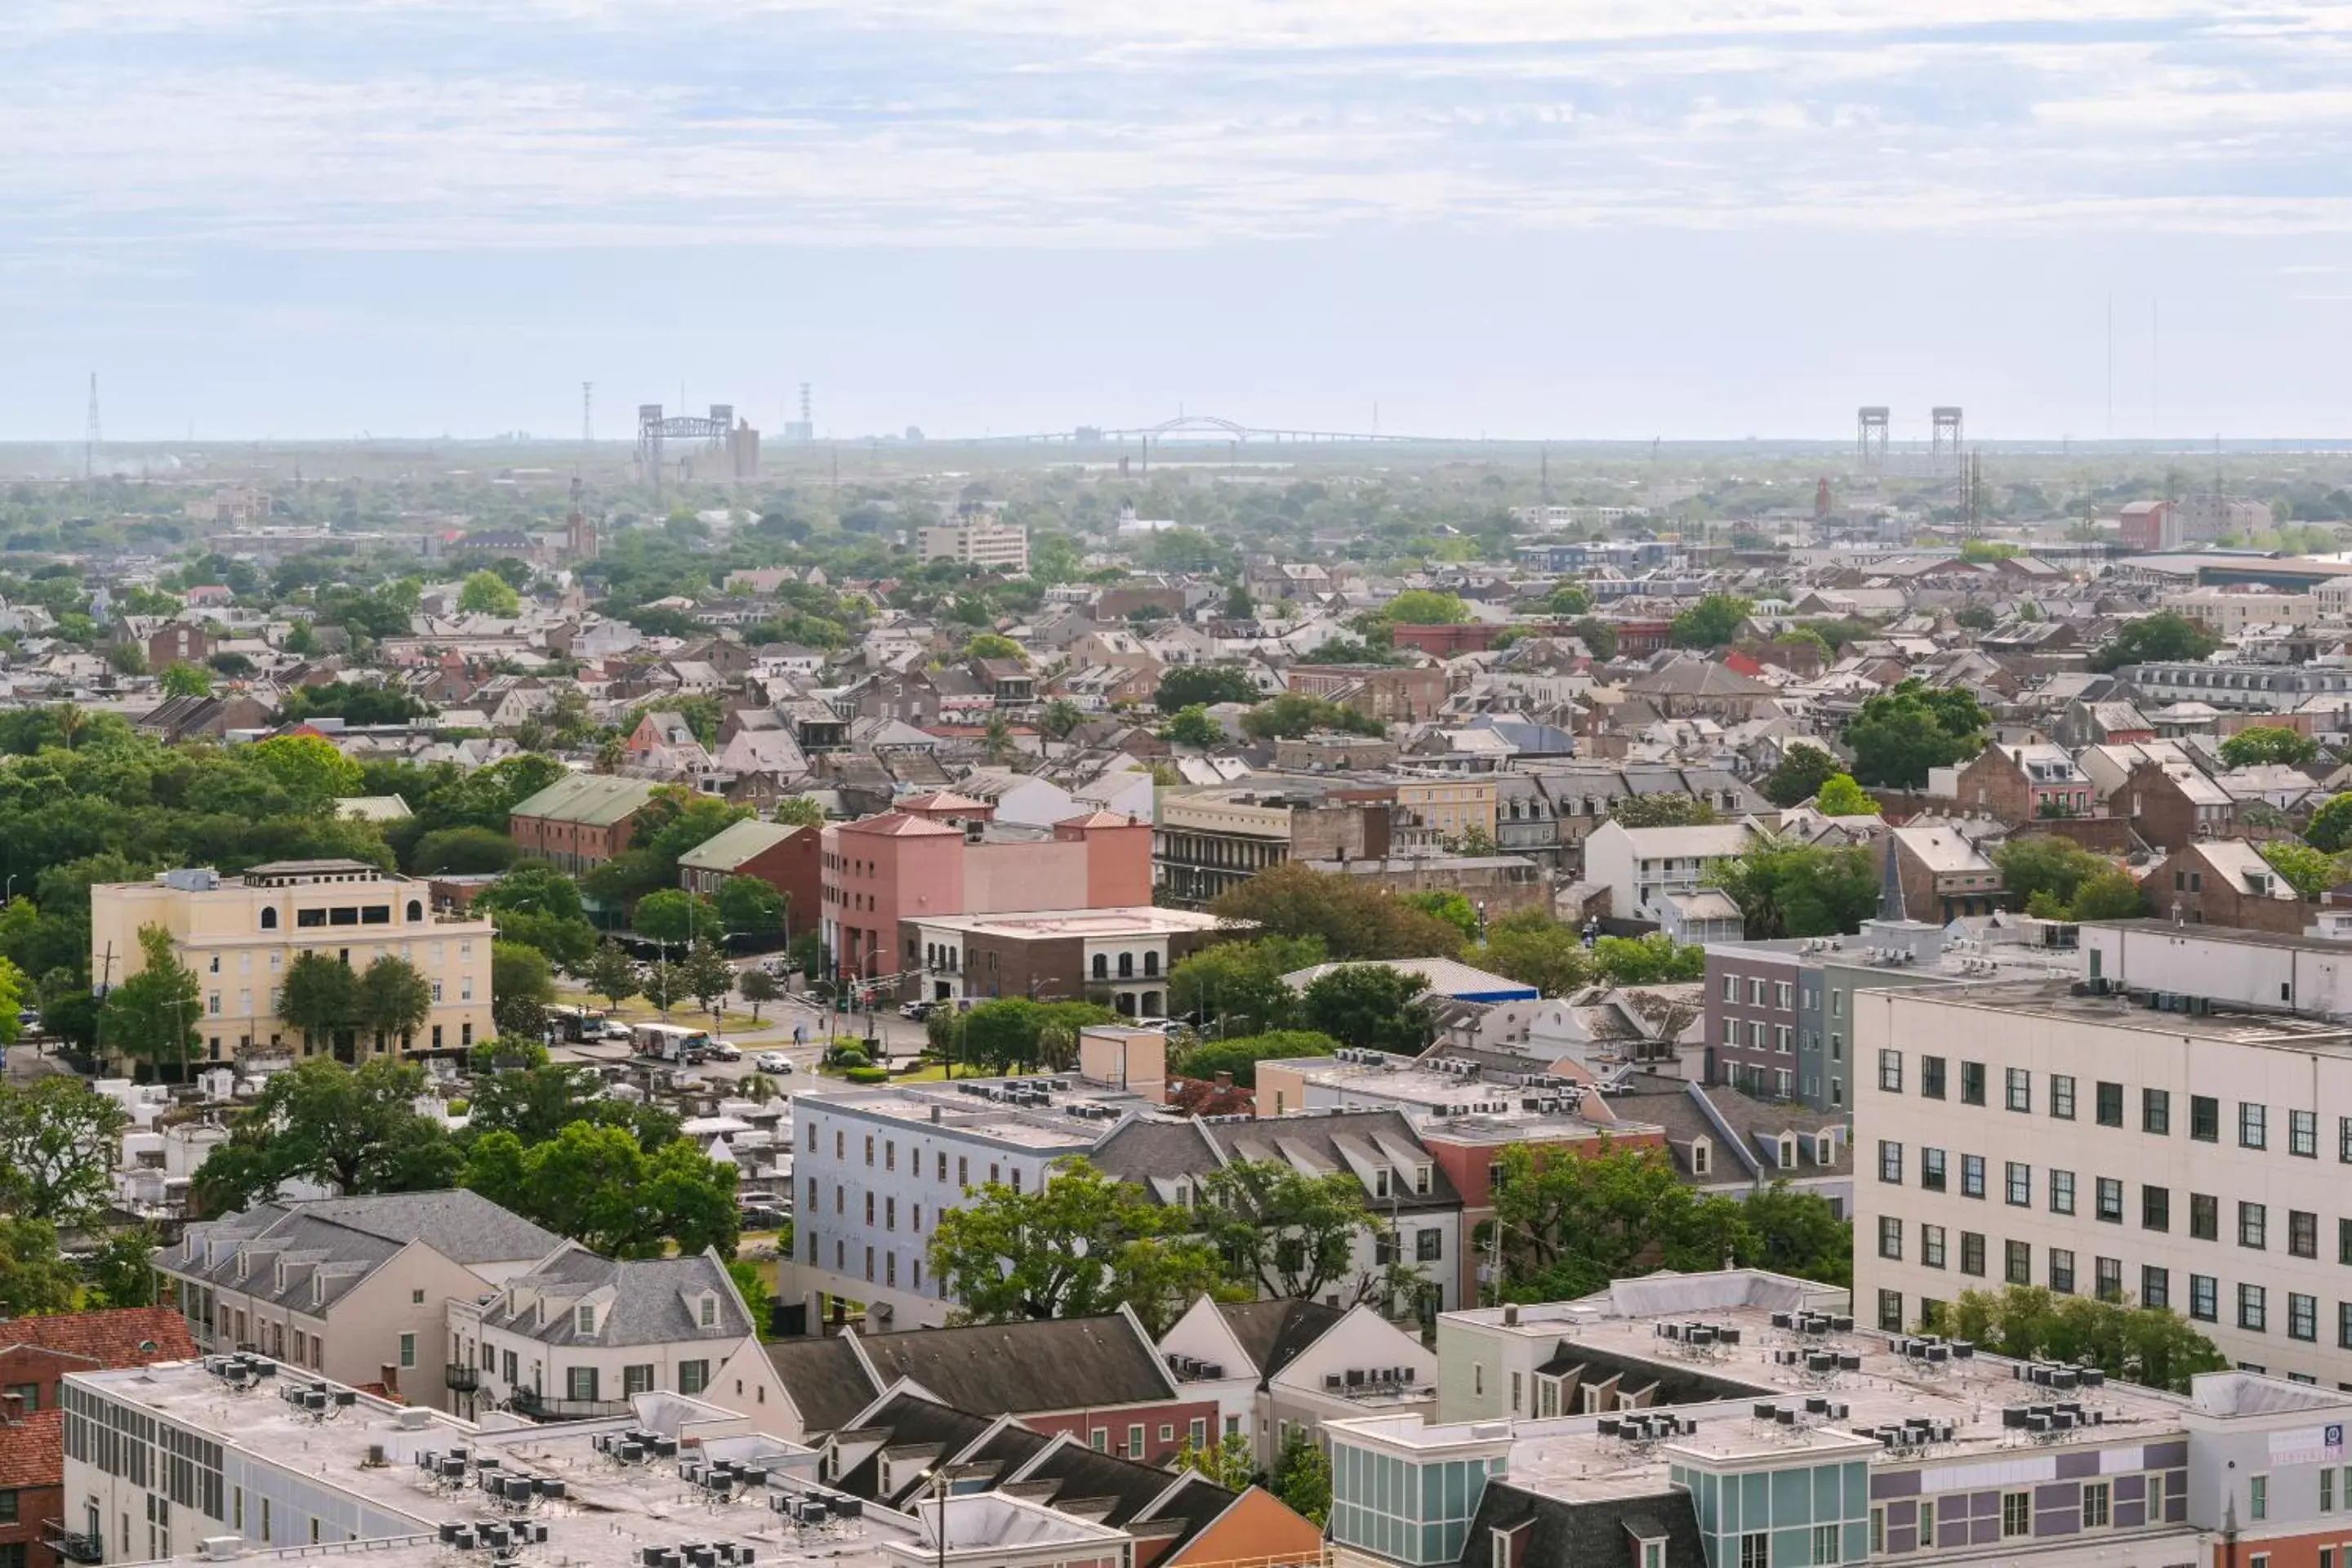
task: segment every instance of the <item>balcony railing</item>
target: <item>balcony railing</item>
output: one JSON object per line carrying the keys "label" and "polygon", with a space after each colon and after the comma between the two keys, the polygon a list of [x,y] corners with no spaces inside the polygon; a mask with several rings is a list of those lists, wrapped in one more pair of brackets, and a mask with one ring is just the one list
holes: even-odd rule
{"label": "balcony railing", "polygon": [[473,1392],[479,1386],[479,1370],[474,1366],[459,1364],[445,1364],[445,1388],[458,1392]]}
{"label": "balcony railing", "polygon": [[102,1563],[104,1559],[104,1542],[99,1535],[80,1533],[68,1530],[61,1520],[49,1520],[43,1522],[43,1541],[58,1557],[68,1562],[90,1564]]}
{"label": "balcony railing", "polygon": [[634,1405],[625,1400],[578,1400],[554,1397],[529,1388],[517,1388],[509,1401],[513,1411],[530,1419],[547,1421],[608,1418],[634,1415]]}

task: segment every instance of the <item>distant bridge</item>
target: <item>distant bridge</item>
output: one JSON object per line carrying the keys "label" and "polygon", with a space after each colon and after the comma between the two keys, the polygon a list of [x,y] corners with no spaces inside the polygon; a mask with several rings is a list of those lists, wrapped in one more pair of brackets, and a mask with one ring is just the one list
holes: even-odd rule
{"label": "distant bridge", "polygon": [[1159,442],[1172,439],[1180,443],[1255,442],[1273,444],[1398,444],[1438,438],[1367,433],[1261,428],[1217,416],[1181,416],[1148,427],[1118,428],[1080,426],[1069,431],[985,437],[968,444],[1116,444],[1129,441]]}

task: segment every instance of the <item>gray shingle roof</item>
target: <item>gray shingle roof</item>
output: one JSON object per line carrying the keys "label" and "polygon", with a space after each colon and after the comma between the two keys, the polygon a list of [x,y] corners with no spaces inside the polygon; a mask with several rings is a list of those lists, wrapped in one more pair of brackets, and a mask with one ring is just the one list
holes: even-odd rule
{"label": "gray shingle roof", "polygon": [[[626,1346],[740,1341],[754,1331],[720,1263],[709,1255],[656,1259],[612,1260],[572,1247],[530,1273],[509,1281],[502,1300],[483,1316],[483,1322],[551,1345]],[[596,1304],[593,1332],[579,1332],[576,1313],[569,1309],[552,1313],[541,1324],[536,1301],[515,1311],[519,1292],[535,1289],[572,1304],[586,1299]],[[702,1324],[696,1306],[706,1292],[716,1297],[715,1322]]]}
{"label": "gray shingle roof", "polygon": [[860,1337],[859,1344],[886,1386],[908,1377],[940,1400],[968,1410],[1021,1414],[1153,1403],[1173,1397],[1173,1387],[1156,1351],[1126,1317],[1115,1314],[1099,1317],[923,1330]]}
{"label": "gray shingle roof", "polygon": [[848,1339],[832,1334],[775,1342],[763,1347],[783,1387],[798,1412],[811,1439],[835,1431],[853,1419],[880,1394]]}
{"label": "gray shingle roof", "polygon": [[456,1190],[307,1200],[289,1205],[300,1213],[369,1235],[401,1242],[423,1240],[452,1260],[464,1264],[535,1259],[550,1254],[563,1239],[470,1190]]}

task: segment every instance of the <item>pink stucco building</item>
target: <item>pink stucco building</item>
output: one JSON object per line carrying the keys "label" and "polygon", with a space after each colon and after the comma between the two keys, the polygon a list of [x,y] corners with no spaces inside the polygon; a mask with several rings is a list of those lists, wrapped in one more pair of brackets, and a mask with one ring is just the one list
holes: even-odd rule
{"label": "pink stucco building", "polygon": [[1046,828],[995,823],[992,805],[940,793],[907,798],[889,813],[824,829],[822,877],[824,947],[840,973],[859,976],[896,975],[921,967],[921,952],[900,952],[900,921],[957,915],[1142,906],[1151,903],[1151,824],[1132,816],[1097,811],[1069,818]]}

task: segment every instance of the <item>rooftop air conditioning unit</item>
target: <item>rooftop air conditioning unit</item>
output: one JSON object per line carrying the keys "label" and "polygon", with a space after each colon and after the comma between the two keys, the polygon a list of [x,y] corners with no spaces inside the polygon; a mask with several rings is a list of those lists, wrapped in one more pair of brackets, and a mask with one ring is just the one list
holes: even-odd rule
{"label": "rooftop air conditioning unit", "polygon": [[206,1562],[226,1562],[236,1560],[245,1544],[241,1535],[220,1535],[204,1538],[200,1544],[201,1557]]}

